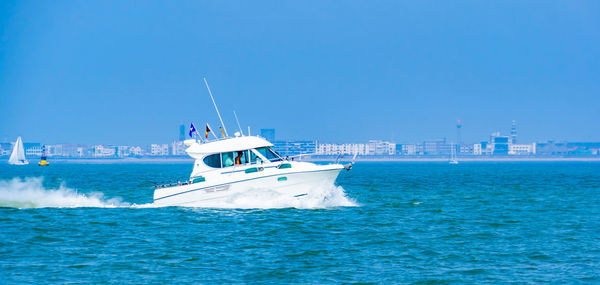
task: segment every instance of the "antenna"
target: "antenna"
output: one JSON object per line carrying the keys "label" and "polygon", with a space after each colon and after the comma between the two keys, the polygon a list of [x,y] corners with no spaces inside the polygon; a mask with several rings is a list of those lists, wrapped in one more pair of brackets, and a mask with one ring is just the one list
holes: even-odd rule
{"label": "antenna", "polygon": [[209,93],[212,101],[216,110],[218,116],[220,120],[222,126],[224,130],[226,136],[228,137],[228,134],[225,125],[224,125],[221,117],[217,106],[215,102],[211,91],[207,82],[206,78],[203,78]]}
{"label": "antenna", "polygon": [[240,125],[237,115],[234,109],[233,111],[238,127],[239,130],[243,137],[243,132]]}

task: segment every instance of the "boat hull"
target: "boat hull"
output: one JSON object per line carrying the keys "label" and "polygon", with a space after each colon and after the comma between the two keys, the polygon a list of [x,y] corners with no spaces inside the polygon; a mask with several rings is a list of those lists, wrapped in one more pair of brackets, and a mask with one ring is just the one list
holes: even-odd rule
{"label": "boat hull", "polygon": [[330,166],[321,166],[317,169],[307,170],[308,169],[294,171],[279,169],[272,169],[255,173],[248,174],[243,172],[236,174],[232,174],[224,179],[220,179],[219,183],[205,183],[211,181],[208,178],[206,182],[156,189],[154,193],[154,203],[157,205],[180,206],[202,206],[203,202],[211,204],[229,200],[236,195],[242,194],[252,190],[263,189],[276,192],[280,195],[282,195],[300,198],[309,194],[309,190],[322,185],[332,185],[335,181],[343,166],[337,165]]}

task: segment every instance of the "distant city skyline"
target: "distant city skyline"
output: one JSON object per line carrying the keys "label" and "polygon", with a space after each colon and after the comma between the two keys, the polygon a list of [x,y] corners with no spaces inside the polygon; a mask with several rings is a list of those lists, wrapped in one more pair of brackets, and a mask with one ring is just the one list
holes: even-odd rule
{"label": "distant city skyline", "polygon": [[[458,120],[456,124],[456,135],[455,140],[447,138],[398,143],[399,142],[373,139],[363,142],[348,141],[340,143],[323,142],[316,139],[293,139],[277,137],[276,129],[270,128],[261,128],[258,135],[273,144],[273,149],[283,157],[289,158],[300,157],[319,159],[324,159],[346,155],[358,155],[372,159],[396,160],[394,159],[443,157],[447,155],[476,158],[502,157],[523,158],[562,158],[566,157],[577,158],[596,158],[600,156],[600,142],[544,141],[523,142],[519,138],[517,121],[512,120],[510,134],[503,134],[499,132],[494,132],[488,137],[475,142],[466,142],[462,140],[462,121]],[[65,144],[53,144],[30,142],[22,143],[26,157],[46,157],[84,159],[103,159],[175,157],[186,157],[186,141],[191,139],[206,143],[204,139],[208,137],[209,141],[225,138],[228,132],[222,129],[220,134],[207,134],[216,130],[206,125],[204,135],[198,132],[198,128],[191,124],[188,129],[185,125],[178,126],[178,138],[169,143],[153,143],[144,145],[100,144],[87,145],[75,143]],[[0,156],[7,156],[14,152],[15,143],[0,143]],[[233,130],[233,136],[249,135],[239,128],[237,131]]]}
{"label": "distant city skyline", "polygon": [[[517,129],[517,123],[513,119],[509,131],[493,131],[472,140],[465,140],[462,135],[463,127],[462,121],[460,121],[460,127],[458,131],[456,124],[454,136],[444,137],[446,136],[432,136],[422,139],[413,139],[399,140],[392,137],[387,139],[378,137],[365,139],[361,141],[356,139],[344,140],[339,139],[335,140],[324,140],[319,138],[309,137],[283,137],[277,129],[273,128],[259,128],[257,129],[251,128],[251,135],[258,135],[271,141],[280,140],[312,140],[329,143],[357,143],[375,139],[376,140],[383,140],[398,143],[414,143],[435,140],[444,140],[450,143],[458,143],[459,141],[467,144],[479,142],[487,139],[494,134],[499,134],[510,137],[519,136],[519,141],[534,142],[561,141],[568,141],[573,142],[578,140],[560,139],[538,139],[534,138],[530,140],[523,139]],[[145,142],[133,143],[133,145],[148,145],[152,143],[171,143],[175,141],[184,141],[182,140],[193,138],[189,136],[189,126],[191,123],[186,125],[182,124],[176,126],[176,132],[172,132],[171,137],[166,139],[149,142]],[[63,141],[59,142],[37,141],[29,140],[24,138],[24,141],[46,144],[73,144],[92,145],[96,144],[113,145],[126,145],[125,143],[105,142],[76,142],[72,141],[66,142]],[[0,143],[12,143],[17,138],[0,137]],[[194,124],[198,132],[203,136],[205,125]],[[230,129],[230,137],[240,129]],[[244,135],[248,135],[248,128],[242,130]],[[580,142],[592,142],[592,140],[579,140]],[[216,134],[218,138],[222,137],[218,130]],[[214,137],[210,134],[209,139]]]}
{"label": "distant city skyline", "polygon": [[316,139],[329,142],[359,142],[374,139],[402,142],[413,142],[439,138],[455,139],[456,121],[461,120],[463,141],[476,141],[498,131],[509,136],[513,119],[518,122],[519,137],[524,141],[550,140],[600,141],[600,80],[600,5],[597,1],[453,2],[388,2],[352,1],[341,3],[315,1],[310,4],[289,2],[262,3],[248,2],[147,2],[140,6],[119,1],[75,2],[1,1],[0,11],[0,141],[13,141],[18,136],[33,142],[132,145],[153,142],[169,142],[178,137],[178,125],[192,123],[203,127],[206,122],[218,129],[219,123],[201,77],[207,78],[230,134],[237,128],[232,111],[236,111],[245,132],[248,125],[256,135],[261,128],[275,128],[279,136],[290,139]]}
{"label": "distant city skyline", "polygon": [[[272,142],[274,150],[284,157],[302,157],[318,159],[329,159],[343,155],[359,155],[368,159],[391,159],[444,157],[453,153],[460,157],[483,158],[495,157],[530,158],[582,158],[597,159],[600,155],[600,142],[574,142],[556,141],[527,143],[519,142],[515,123],[511,135],[502,135],[498,132],[493,134],[487,139],[474,143],[463,143],[457,144],[445,139],[426,140],[422,142],[400,143],[378,140],[372,140],[360,143],[353,142],[335,143],[320,142],[316,140],[300,140],[276,139],[274,129],[260,129],[261,136]],[[142,146],[134,145],[96,144],[92,145],[74,144],[59,144],[23,143],[24,152],[26,157],[42,157],[84,159],[103,159],[177,157],[187,157],[186,151],[186,142],[179,140],[168,144],[156,143]],[[0,157],[7,157],[15,152],[13,143],[0,143]],[[458,123],[457,130],[462,126]],[[183,134],[180,127],[180,137]]]}

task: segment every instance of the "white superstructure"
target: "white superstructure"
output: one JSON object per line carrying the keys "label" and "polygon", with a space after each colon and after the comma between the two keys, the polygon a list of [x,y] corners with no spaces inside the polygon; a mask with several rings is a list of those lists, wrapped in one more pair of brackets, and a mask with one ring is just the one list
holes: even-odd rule
{"label": "white superstructure", "polygon": [[188,181],[180,182],[173,186],[157,185],[154,195],[154,204],[167,205],[200,205],[204,202],[211,202],[228,199],[234,195],[257,189],[269,189],[283,195],[298,197],[306,196],[311,187],[317,187],[322,184],[333,184],[340,171],[345,168],[350,169],[351,165],[344,166],[340,164],[321,165],[284,159],[271,149],[273,145],[263,138],[252,136],[240,136],[203,143],[196,140],[188,140],[184,142],[187,147],[186,152],[195,160],[193,170]]}

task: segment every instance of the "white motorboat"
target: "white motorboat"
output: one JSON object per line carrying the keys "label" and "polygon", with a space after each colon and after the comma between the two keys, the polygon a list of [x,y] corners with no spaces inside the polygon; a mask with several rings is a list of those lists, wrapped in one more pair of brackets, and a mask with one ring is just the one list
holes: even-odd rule
{"label": "white motorboat", "polygon": [[22,141],[22,137],[21,139],[20,135],[14,145],[11,155],[8,161],[9,164],[14,165],[24,165],[29,164],[29,160],[26,160],[24,149]]}
{"label": "white motorboat", "polygon": [[[216,139],[212,141],[193,139],[184,141],[188,155],[195,159],[193,170],[188,181],[179,182],[175,185],[155,185],[154,200],[155,205],[180,206],[202,206],[204,202],[209,204],[225,201],[237,195],[244,194],[255,189],[267,189],[289,197],[300,197],[307,196],[312,188],[324,185],[333,185],[338,175],[342,169],[351,169],[352,163],[345,166],[337,163],[328,165],[322,165],[285,159],[271,149],[274,145],[263,138],[256,136],[244,136],[234,111],[235,117],[240,131],[236,133],[234,137],[229,137],[207,81],[204,79],[207,88],[221,124],[222,139],[218,139],[207,123],[205,138],[210,131]],[[199,136],[192,123],[190,130],[190,137],[194,131]]]}
{"label": "white motorboat", "polygon": [[204,143],[197,140],[188,140],[184,142],[187,147],[186,151],[195,161],[193,170],[188,181],[178,182],[176,186],[162,185],[157,185],[154,194],[154,204],[161,205],[183,206],[188,205],[200,205],[204,202],[217,202],[254,189],[268,189],[279,194],[298,198],[308,195],[311,188],[326,184],[333,184],[341,170],[351,168],[352,164],[344,165],[340,164],[318,165],[313,163],[290,160],[283,158],[270,148],[274,145],[259,136],[236,136],[236,137],[222,139]]}

